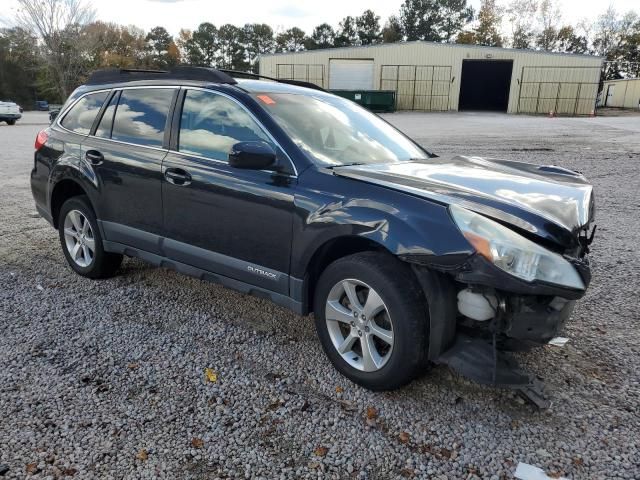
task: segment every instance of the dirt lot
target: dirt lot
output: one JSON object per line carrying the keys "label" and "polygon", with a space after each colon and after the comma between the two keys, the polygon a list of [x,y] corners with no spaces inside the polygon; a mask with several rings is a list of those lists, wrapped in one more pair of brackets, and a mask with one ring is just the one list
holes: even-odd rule
{"label": "dirt lot", "polygon": [[[118,277],[107,281],[91,281],[74,275],[64,262],[56,232],[35,213],[29,185],[34,136],[46,123],[46,113],[27,113],[15,127],[0,126],[0,478],[22,478],[27,474],[41,477],[112,478],[320,477],[347,478],[511,478],[519,461],[537,465],[550,474],[576,478],[640,478],[640,331],[640,269],[640,117],[553,118],[483,114],[390,114],[386,118],[442,156],[457,153],[559,165],[583,172],[596,186],[598,232],[593,250],[594,280],[564,333],[572,339],[564,349],[549,347],[521,357],[529,368],[545,379],[554,404],[543,413],[521,403],[511,392],[482,387],[466,381],[439,367],[400,392],[370,393],[339,377],[325,359],[310,321],[263,301],[127,259]],[[206,367],[218,374],[214,383],[205,381]]]}

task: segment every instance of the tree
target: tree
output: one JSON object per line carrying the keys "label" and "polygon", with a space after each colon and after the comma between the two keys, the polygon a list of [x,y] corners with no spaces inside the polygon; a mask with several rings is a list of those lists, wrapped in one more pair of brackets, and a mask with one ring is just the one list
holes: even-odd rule
{"label": "tree", "polygon": [[305,32],[297,27],[293,27],[281,33],[276,36],[276,48],[278,52],[295,52],[304,50],[306,37]]}
{"label": "tree", "polygon": [[637,13],[631,11],[621,16],[610,6],[606,12],[598,17],[594,30],[593,46],[596,54],[606,57],[604,77],[608,79],[624,78],[638,73],[638,65],[629,64],[630,61],[639,61],[640,41],[640,19]]}
{"label": "tree", "polygon": [[249,63],[250,69],[257,73],[258,69],[258,59],[259,55],[270,53],[273,53],[275,49],[275,42],[272,28],[266,24],[246,24],[244,27],[244,36],[245,46]]}
{"label": "tree", "polygon": [[314,28],[312,35],[307,39],[306,48],[307,50],[331,48],[335,46],[335,42],[336,34],[332,26],[327,23],[322,23]]}
{"label": "tree", "polygon": [[218,31],[218,45],[219,45],[217,65],[222,68],[244,71],[248,68],[248,63],[246,59],[246,52],[244,34],[243,29],[231,24],[225,24],[220,27]]}
{"label": "tree", "polygon": [[440,2],[442,19],[441,34],[441,40],[447,42],[451,42],[464,26],[473,20],[474,16],[474,12],[472,8],[468,6],[466,0],[441,0]]}
{"label": "tree", "polygon": [[538,9],[538,0],[513,0],[506,9],[508,19],[512,29],[511,44],[512,48],[530,49],[535,38],[535,31],[534,29],[535,19]]}
{"label": "tree", "polygon": [[200,24],[196,30],[192,33],[190,37],[185,40],[179,40],[184,43],[185,47],[186,60],[190,65],[199,66],[205,66],[210,67],[215,65],[217,60],[218,42],[218,30],[212,23],[206,22]]}
{"label": "tree", "polygon": [[561,17],[559,8],[555,0],[541,0],[539,4],[538,17],[541,30],[540,31],[536,38],[536,45],[543,50],[552,51],[557,41],[558,29],[558,24]]}
{"label": "tree", "polygon": [[338,32],[336,36],[335,43],[335,47],[342,47],[355,46],[359,45],[358,29],[355,18],[351,16],[346,16],[339,24]]}
{"label": "tree", "polygon": [[0,100],[10,99],[24,106],[31,104],[37,97],[38,84],[37,80],[42,63],[37,38],[29,32],[19,27],[0,30]]}
{"label": "tree", "polygon": [[145,39],[146,43],[146,47],[148,54],[146,61],[147,65],[159,68],[167,68],[173,63],[169,52],[173,39],[164,27],[158,26],[150,30]]}
{"label": "tree", "polygon": [[400,21],[404,34],[408,40],[422,40],[439,42],[444,41],[451,41],[473,17],[473,10],[467,6],[466,0],[405,0],[401,7],[400,14]]}
{"label": "tree", "polygon": [[168,67],[172,67],[181,63],[181,54],[179,49],[174,41],[172,40],[169,45],[167,52],[166,58]]}
{"label": "tree", "polygon": [[588,52],[588,41],[586,36],[578,35],[572,25],[565,25],[558,30],[554,47],[555,51],[570,53],[584,54]]}
{"label": "tree", "polygon": [[391,43],[398,42],[403,40],[403,35],[402,26],[398,17],[393,15],[388,18],[382,31],[382,39],[383,43]]}
{"label": "tree", "polygon": [[81,48],[82,44],[82,27],[93,20],[94,12],[90,5],[81,0],[17,0],[19,8],[16,17],[16,22],[20,27],[38,37],[42,42],[44,57],[49,71],[47,77],[51,79],[54,87],[61,99],[65,99],[71,91],[80,83],[82,75],[86,73],[87,62]]}
{"label": "tree", "polygon": [[143,31],[133,26],[121,26],[114,23],[108,23],[97,21],[84,26],[82,30],[83,43],[82,47],[83,53],[88,59],[88,69],[111,67],[122,67],[127,68],[139,65],[147,53],[145,36]]}
{"label": "tree", "polygon": [[441,13],[437,7],[437,0],[405,0],[401,7],[400,14],[400,20],[404,34],[409,41],[417,40],[440,41],[439,25],[442,21]]}
{"label": "tree", "polygon": [[190,63],[188,48],[189,42],[192,41],[193,35],[192,30],[182,28],[179,32],[178,36],[175,40],[176,45],[179,50],[183,63]]}
{"label": "tree", "polygon": [[83,34],[88,41],[89,48],[86,53],[90,59],[90,64],[91,68],[99,68],[111,64],[111,54],[115,49],[120,36],[119,26],[113,23],[108,23],[97,21],[86,25],[83,29]]}
{"label": "tree", "polygon": [[472,45],[476,44],[476,37],[474,32],[472,31],[461,31],[456,38],[456,43],[459,44],[465,44]]}
{"label": "tree", "polygon": [[[464,40],[473,40],[469,43],[487,46],[496,46],[500,47],[504,44],[502,38],[499,32],[501,21],[502,9],[498,7],[495,0],[482,0],[478,16],[478,23],[469,36],[461,38]],[[458,43],[468,43],[466,41]]]}
{"label": "tree", "polygon": [[618,73],[618,75],[626,77],[640,77],[640,18],[631,27],[627,32],[623,33],[619,46],[615,50],[614,55],[616,58],[625,59],[628,63],[621,64]]}
{"label": "tree", "polygon": [[356,19],[357,34],[361,45],[368,45],[378,43],[381,38],[380,17],[376,15],[372,10],[367,9],[358,17]]}

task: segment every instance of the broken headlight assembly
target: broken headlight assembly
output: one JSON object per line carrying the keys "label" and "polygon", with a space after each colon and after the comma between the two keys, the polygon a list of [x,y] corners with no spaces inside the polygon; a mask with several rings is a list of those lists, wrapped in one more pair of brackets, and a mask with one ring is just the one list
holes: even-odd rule
{"label": "broken headlight assembly", "polygon": [[451,205],[450,210],[452,217],[464,236],[479,254],[499,268],[512,275],[528,282],[535,280],[581,290],[585,290],[585,284],[573,265],[560,255],[544,248],[496,222],[459,206]]}

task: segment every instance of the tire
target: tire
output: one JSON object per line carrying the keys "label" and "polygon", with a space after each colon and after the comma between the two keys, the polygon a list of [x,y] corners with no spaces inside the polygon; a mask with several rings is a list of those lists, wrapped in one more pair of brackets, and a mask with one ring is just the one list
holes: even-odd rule
{"label": "tire", "polygon": [[95,214],[86,195],[69,198],[62,206],[58,218],[59,236],[62,249],[69,266],[77,273],[82,276],[94,279],[112,277],[116,272],[122,261],[122,255],[104,251],[103,245]]}
{"label": "tire", "polygon": [[16,121],[17,120],[7,120],[6,123],[10,126],[11,126],[15,125]]}
{"label": "tire", "polygon": [[[329,265],[321,275],[316,288],[314,303],[316,328],[324,351],[339,372],[357,384],[374,391],[397,389],[408,383],[426,369],[428,344],[428,309],[424,295],[409,266],[389,254],[374,252],[364,252],[340,259]],[[371,306],[378,305],[379,312],[369,316],[366,303],[372,290],[377,296],[372,297]],[[348,317],[345,313],[359,313],[360,321],[347,323]],[[338,346],[344,347],[353,342],[352,351],[338,352]],[[358,304],[354,308],[347,290],[356,295]],[[367,350],[375,353],[365,354],[365,341],[370,346]],[[363,319],[362,312],[367,313]]]}

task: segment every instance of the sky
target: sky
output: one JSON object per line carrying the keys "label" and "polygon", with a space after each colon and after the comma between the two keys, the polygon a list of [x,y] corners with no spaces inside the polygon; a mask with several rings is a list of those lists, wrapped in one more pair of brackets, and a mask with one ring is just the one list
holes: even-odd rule
{"label": "sky", "polygon": [[[348,15],[358,15],[368,8],[380,15],[383,23],[389,15],[396,14],[399,10],[402,0],[324,0],[320,1],[288,0],[92,0],[96,13],[96,19],[123,24],[133,24],[147,30],[160,24],[175,35],[182,28],[195,29],[200,22],[208,21],[218,26],[227,23],[241,25],[248,23],[266,23],[272,26],[276,32],[295,26],[310,34],[314,26],[324,22],[336,26],[341,19]],[[606,10],[610,3],[619,11],[623,12],[634,9],[640,14],[640,0],[560,0],[562,17],[565,22],[575,24],[586,18],[593,18]],[[16,0],[0,0],[0,23],[9,24],[17,6]],[[468,0],[477,10],[481,0]]]}

